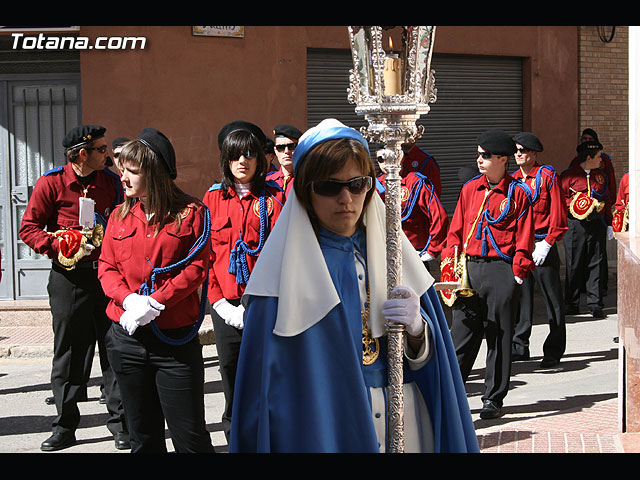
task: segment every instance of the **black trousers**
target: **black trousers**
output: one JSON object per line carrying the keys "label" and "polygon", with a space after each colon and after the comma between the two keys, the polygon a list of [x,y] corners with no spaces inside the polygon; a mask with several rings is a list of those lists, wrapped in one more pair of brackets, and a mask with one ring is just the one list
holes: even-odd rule
{"label": "black trousers", "polygon": [[[225,401],[225,405],[221,420],[222,426],[228,443],[230,432],[233,400],[234,396],[235,380],[242,336],[242,330],[228,325],[225,322],[216,312],[213,308],[210,308],[214,330],[216,347],[217,351],[222,384]],[[236,300],[227,300],[235,306],[240,305],[240,299]]]}
{"label": "black trousers", "polygon": [[511,346],[514,326],[520,295],[520,286],[515,281],[511,265],[503,260],[493,260],[487,261],[480,259],[480,261],[468,261],[467,266],[470,285],[476,293],[470,297],[458,297],[452,307],[452,322],[451,333],[463,380],[467,381],[479,351],[483,338],[485,338],[487,347],[486,368],[484,383],[485,389],[482,400],[490,400],[501,406],[508,391],[511,371]]}
{"label": "black trousers", "polygon": [[566,346],[566,332],[563,293],[560,275],[560,259],[557,246],[554,242],[544,262],[533,270],[532,274],[525,278],[521,287],[521,291],[518,316],[514,331],[512,354],[523,355],[529,353],[530,338],[532,327],[534,304],[534,289],[536,282],[545,301],[549,325],[549,332],[543,345],[543,356],[547,359],[554,359],[559,361],[564,353]]}
{"label": "black trousers", "polygon": [[[80,420],[80,412],[77,405],[79,399],[85,396],[97,340],[100,351],[105,351],[104,342],[106,333],[111,323],[105,313],[108,300],[103,291],[97,276],[97,270],[84,266],[68,271],[54,264],[51,269],[47,288],[51,307],[54,336],[54,353],[52,362],[51,383],[57,410],[57,415],[52,426],[54,432],[62,433],[75,432]],[[120,393],[114,373],[105,357],[100,361],[108,414],[107,427],[113,435],[127,430]]]}
{"label": "black trousers", "polygon": [[[214,453],[210,435],[206,428],[204,401],[204,365],[201,346],[197,337],[184,345],[170,345],[157,338],[150,327],[141,327],[131,336],[117,323],[113,322],[105,340],[108,356],[120,386],[129,430],[132,453],[166,453],[165,419],[176,453]],[[162,331],[165,335],[174,338],[182,338],[193,328],[189,327]]]}
{"label": "black trousers", "polygon": [[602,264],[605,260],[606,240],[606,226],[597,214],[592,220],[578,220],[570,216],[568,220],[568,230],[563,238],[563,244],[565,249],[566,259],[565,266],[566,270],[565,281],[565,302],[567,306],[579,306],[581,290],[585,292],[587,307],[591,310],[603,307]]}

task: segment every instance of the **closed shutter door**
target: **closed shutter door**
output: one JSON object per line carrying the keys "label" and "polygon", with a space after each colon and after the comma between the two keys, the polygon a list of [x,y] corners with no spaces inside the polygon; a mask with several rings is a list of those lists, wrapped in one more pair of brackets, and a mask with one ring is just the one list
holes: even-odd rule
{"label": "closed shutter door", "polygon": [[[418,141],[418,146],[433,155],[440,166],[442,185],[442,201],[449,215],[453,214],[461,186],[457,171],[464,165],[474,164],[477,150],[476,139],[481,132],[491,128],[499,128],[512,135],[522,130],[523,114],[522,59],[517,57],[506,57],[433,54],[432,65],[436,78],[437,101],[431,105],[431,111],[420,118],[418,124],[425,126],[425,133]],[[314,126],[323,119],[330,117],[336,118],[347,125],[358,129],[367,124],[362,115],[357,115],[354,110],[355,106],[347,101],[347,91],[349,84],[349,71],[352,67],[351,54],[349,50],[309,50],[307,64],[308,109],[308,127]],[[514,160],[510,159],[508,170],[512,172],[515,168]]]}

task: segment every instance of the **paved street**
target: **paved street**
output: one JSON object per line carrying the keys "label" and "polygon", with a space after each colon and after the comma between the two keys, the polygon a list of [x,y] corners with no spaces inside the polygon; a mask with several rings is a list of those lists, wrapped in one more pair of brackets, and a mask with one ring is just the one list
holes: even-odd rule
{"label": "paved street", "polygon": [[[0,358],[0,453],[41,453],[40,444],[51,435],[51,422],[55,416],[55,405],[46,405],[43,400],[51,394],[49,379],[51,368],[51,358]],[[114,447],[113,438],[105,425],[106,417],[106,407],[97,402],[100,395],[99,383],[100,373],[97,355],[88,392],[89,401],[79,404],[82,417],[79,428],[76,433],[77,445],[67,449],[51,453],[122,453]],[[204,346],[205,372],[205,383],[206,421],[216,451],[223,452],[227,450],[226,441],[221,429],[220,418],[223,407],[223,401],[216,349],[213,345]],[[169,439],[167,445],[169,451],[173,451],[173,447]]]}
{"label": "paved street", "polygon": [[[479,420],[483,387],[485,350],[483,345],[466,387],[470,406],[482,453],[529,452],[562,453],[566,452],[613,453],[625,451],[620,438],[618,399],[618,343],[613,342],[618,333],[616,306],[616,278],[612,275],[605,310],[607,318],[597,321],[587,314],[567,317],[567,347],[565,356],[559,366],[553,369],[539,369],[543,342],[548,332],[543,302],[537,303],[531,343],[531,360],[514,363],[510,390],[505,400],[503,417],[493,420]],[[0,453],[40,452],[40,443],[50,435],[51,422],[55,415],[55,406],[46,405],[43,400],[51,394],[49,383],[51,360],[47,352],[51,348],[41,344],[38,349],[32,346],[35,356],[16,354],[0,356]],[[120,452],[114,448],[112,437],[104,425],[106,418],[106,408],[98,403],[100,374],[96,355],[89,391],[89,401],[80,404],[82,419],[77,434],[78,445],[55,453],[105,452]],[[205,345],[204,350],[206,379],[205,396],[207,426],[217,451],[226,453],[227,445],[220,423],[223,400],[215,345]],[[0,345],[24,345],[19,339],[44,337],[45,333],[35,334],[35,330],[46,330],[43,326],[1,327],[11,323],[5,312],[0,326]],[[11,348],[11,352],[29,351],[16,346]],[[170,452],[173,448],[167,432],[167,444]]]}

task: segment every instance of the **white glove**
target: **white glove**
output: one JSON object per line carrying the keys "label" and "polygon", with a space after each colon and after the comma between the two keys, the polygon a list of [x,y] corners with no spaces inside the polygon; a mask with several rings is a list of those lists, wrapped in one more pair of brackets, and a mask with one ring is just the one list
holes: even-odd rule
{"label": "white glove", "polygon": [[409,335],[416,337],[420,336],[424,330],[424,323],[420,311],[420,303],[419,298],[415,292],[410,288],[405,286],[397,286],[392,290],[392,295],[400,294],[400,298],[394,298],[386,300],[382,306],[382,314],[387,321],[402,324]]}
{"label": "white glove", "polygon": [[423,262],[432,260],[436,257],[434,257],[427,252],[426,251],[420,255],[420,258]]}
{"label": "white glove", "polygon": [[125,311],[120,318],[120,325],[130,334],[128,335],[133,335],[138,326],[133,316],[129,311]]}
{"label": "white glove", "polygon": [[611,226],[607,226],[607,240],[612,240],[614,237],[613,227]]}
{"label": "white glove", "polygon": [[236,307],[223,298],[214,303],[213,307],[217,314],[224,320],[226,324],[238,329],[243,329],[244,323],[244,308],[241,304]]}
{"label": "white glove", "polygon": [[539,266],[544,262],[552,246],[544,240],[540,241],[535,243],[535,246],[532,255],[535,264]]}
{"label": "white glove", "polygon": [[92,254],[95,249],[95,246],[91,244],[87,243],[84,247],[84,256],[88,256]]}
{"label": "white glove", "polygon": [[123,302],[123,307],[135,321],[138,326],[146,325],[158,316],[165,307],[165,306],[149,296],[132,293],[127,296]]}
{"label": "white glove", "polygon": [[514,277],[515,281],[520,285],[523,283],[523,279],[519,278],[521,277],[515,276]]}

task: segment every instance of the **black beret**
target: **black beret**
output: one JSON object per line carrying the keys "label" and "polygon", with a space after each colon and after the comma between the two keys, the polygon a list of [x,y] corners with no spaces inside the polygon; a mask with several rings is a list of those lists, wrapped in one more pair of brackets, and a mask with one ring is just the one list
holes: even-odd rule
{"label": "black beret", "polygon": [[259,140],[264,147],[266,144],[266,137],[261,129],[256,125],[252,123],[240,120],[236,120],[228,123],[222,127],[219,133],[218,138],[218,145],[220,150],[224,141],[228,134],[234,131],[241,130],[247,131],[254,134]]}
{"label": "black beret", "polygon": [[70,130],[63,139],[63,145],[66,150],[86,144],[103,137],[106,131],[106,128],[98,125],[80,125]]}
{"label": "black beret", "polygon": [[273,131],[275,136],[277,137],[281,136],[293,139],[298,140],[302,134],[302,132],[294,126],[290,125],[282,124],[284,125],[277,125]]}
{"label": "black beret", "polygon": [[161,132],[153,128],[144,128],[138,137],[138,139],[148,147],[164,162],[168,169],[171,178],[173,179],[177,178],[176,160],[174,148],[168,138]]}
{"label": "black beret", "polygon": [[527,149],[532,150],[538,152],[542,152],[543,148],[542,144],[537,136],[531,133],[527,132],[521,132],[514,136],[513,139],[516,143],[521,145]]}
{"label": "black beret", "polygon": [[598,151],[603,149],[602,145],[598,140],[593,141],[589,140],[578,145],[576,149],[577,153],[587,152],[594,153],[594,154]]}
{"label": "black beret", "polygon": [[586,135],[590,135],[594,140],[599,141],[598,135],[597,134],[594,130],[590,128],[583,129],[582,136]]}
{"label": "black beret", "polygon": [[114,149],[130,141],[130,139],[123,137],[119,137],[115,139],[114,139],[112,143],[112,148]]}
{"label": "black beret", "polygon": [[504,131],[496,129],[491,129],[480,134],[477,139],[477,144],[488,152],[497,155],[511,156],[517,150],[513,139]]}

